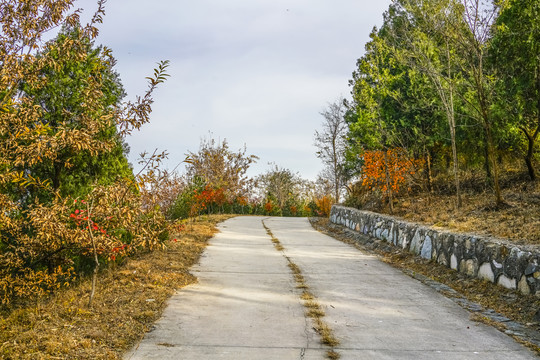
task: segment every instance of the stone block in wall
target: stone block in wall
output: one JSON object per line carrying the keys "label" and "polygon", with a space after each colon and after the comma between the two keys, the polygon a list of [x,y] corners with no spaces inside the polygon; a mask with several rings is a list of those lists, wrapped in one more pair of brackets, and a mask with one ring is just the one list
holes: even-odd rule
{"label": "stone block in wall", "polygon": [[459,267],[459,272],[463,273],[469,276],[470,277],[476,277],[478,273],[478,266],[477,261],[478,260],[470,258],[472,259],[465,259],[461,260]]}
{"label": "stone block in wall", "polygon": [[450,258],[450,268],[454,270],[458,270],[458,266],[459,264],[458,259],[455,254],[452,254]]}
{"label": "stone block in wall", "polygon": [[503,274],[501,275],[500,275],[497,281],[497,284],[506,288],[511,289],[516,289],[517,285],[516,283],[516,279],[507,277],[507,276]]}
{"label": "stone block in wall", "polygon": [[422,228],[418,227],[414,232],[414,236],[412,238],[411,243],[409,249],[409,251],[416,255],[419,255],[423,244],[423,233]]}
{"label": "stone block in wall", "polygon": [[527,276],[523,275],[518,283],[517,287],[521,294],[529,295],[531,292],[531,288],[530,288],[527,280]]}
{"label": "stone block in wall", "polygon": [[504,267],[502,263],[500,263],[494,259],[492,259],[491,262],[493,273],[494,271],[495,279],[496,279],[501,275],[504,273]]}
{"label": "stone block in wall", "polygon": [[441,253],[437,258],[437,262],[442,265],[445,266],[449,267],[449,262],[446,256],[444,256],[446,255]]}
{"label": "stone block in wall", "polygon": [[405,250],[409,250],[410,249],[410,245],[415,234],[416,230],[413,228],[409,226],[407,226],[406,229],[406,231],[404,231],[401,247]]}
{"label": "stone block in wall", "polygon": [[463,258],[466,259],[471,259],[476,258],[476,248],[477,238],[473,236],[465,236],[464,241],[464,245]]}
{"label": "stone block in wall", "polygon": [[426,236],[424,240],[420,254],[421,257],[425,259],[432,259],[432,250],[433,252],[432,244],[432,240],[431,236]]}
{"label": "stone block in wall", "polygon": [[455,234],[454,236],[454,240],[452,248],[452,253],[457,259],[458,264],[460,263],[463,258],[464,260],[465,250],[465,236],[464,236],[460,234]]}
{"label": "stone block in wall", "polygon": [[492,269],[492,264],[489,262],[485,262],[479,267],[478,274],[479,279],[483,279],[491,282],[495,282],[495,275]]}
{"label": "stone block in wall", "polygon": [[510,277],[518,279],[522,277],[520,276],[525,273],[529,263],[529,259],[530,259],[532,255],[530,252],[522,251],[517,247],[513,247],[504,262],[504,273]]}

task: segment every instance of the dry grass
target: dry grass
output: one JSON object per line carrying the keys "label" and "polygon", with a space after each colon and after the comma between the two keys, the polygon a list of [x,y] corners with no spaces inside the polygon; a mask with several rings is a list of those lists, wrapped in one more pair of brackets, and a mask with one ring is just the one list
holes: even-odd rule
{"label": "dry grass", "polygon": [[337,360],[341,358],[341,355],[333,350],[328,350],[326,354],[328,359],[333,360]]}
{"label": "dry grass", "polygon": [[321,337],[321,342],[326,345],[332,347],[338,346],[340,343],[334,335],[332,329],[323,321],[322,321],[321,317],[314,317],[315,326],[315,330],[318,332]]}
{"label": "dry grass", "polygon": [[[423,194],[402,198],[395,206],[394,214],[408,220],[438,227],[447,228],[457,231],[489,235],[504,239],[508,239],[517,244],[533,244],[540,245],[540,182],[535,183],[523,180],[506,181],[502,194],[506,205],[501,208],[494,208],[494,196],[490,190],[482,191],[469,189],[463,195],[463,207],[456,210],[456,197],[450,194],[445,195]],[[374,211],[387,212],[385,208],[373,208]]]}
{"label": "dry grass", "polygon": [[45,299],[30,299],[0,310],[0,359],[118,359],[139,340],[160,315],[169,297],[178,289],[196,281],[195,277],[188,272],[189,267],[197,262],[209,239],[216,232],[215,225],[229,217],[225,216],[215,216],[197,220],[183,232],[177,235],[177,241],[170,241],[166,249],[149,253],[127,260],[121,265],[104,270],[99,277],[97,291],[92,308],[87,307],[90,285],[90,279],[83,279],[79,285],[58,292],[52,297]]}
{"label": "dry grass", "polygon": [[310,292],[308,290],[304,290],[300,298],[305,301],[307,301],[315,299],[314,295]]}

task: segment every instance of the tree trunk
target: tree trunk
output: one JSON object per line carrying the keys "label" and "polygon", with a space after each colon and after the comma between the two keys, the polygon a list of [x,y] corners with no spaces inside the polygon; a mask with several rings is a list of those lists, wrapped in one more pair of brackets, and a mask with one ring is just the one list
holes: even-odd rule
{"label": "tree trunk", "polygon": [[499,181],[499,176],[498,165],[496,161],[495,152],[495,148],[493,144],[491,129],[489,122],[485,119],[485,127],[488,149],[487,147],[488,153],[489,162],[492,168],[493,182],[495,201],[497,207],[501,206],[503,203]]}
{"label": "tree trunk", "polygon": [[456,136],[456,131],[455,116],[453,100],[453,87],[450,90],[450,112],[448,117],[451,134],[452,149],[453,163],[453,168],[455,183],[456,191],[457,207],[458,209],[462,207],[462,202],[460,185],[459,172],[459,168],[457,151]]}
{"label": "tree trunk", "polygon": [[95,264],[93,272],[92,281],[91,291],[88,304],[88,308],[92,307],[92,303],[95,295],[96,290],[97,278],[100,265],[94,236],[92,230],[92,225],[91,215],[92,217],[93,202],[91,207],[87,203],[87,211],[88,217],[87,221],[88,227],[88,233],[91,239],[92,246]]}
{"label": "tree trunk", "polygon": [[424,148],[425,165],[425,169],[424,169],[426,181],[427,183],[427,188],[429,193],[433,193],[432,173],[431,162],[431,157],[429,152],[425,149]]}
{"label": "tree trunk", "polygon": [[537,137],[540,130],[540,124],[539,124],[534,134],[530,134],[525,127],[520,128],[523,132],[527,138],[528,146],[527,153],[524,158],[531,181],[536,181],[537,177],[535,169],[533,163],[533,159],[535,143]]}
{"label": "tree trunk", "polygon": [[532,181],[536,181],[537,177],[535,169],[532,162],[532,157],[528,156],[525,157],[525,162],[527,167],[529,176],[531,180]]}
{"label": "tree trunk", "polygon": [[[453,167],[455,182],[456,191],[457,207],[458,209],[462,207],[462,202],[460,185],[457,150],[456,135],[455,108],[454,110],[454,90],[453,77],[451,77],[452,82],[450,83],[449,92],[449,102],[447,105],[447,114],[451,135],[452,150],[453,160]],[[446,43],[446,48],[448,59],[448,71],[449,77],[452,73],[451,68],[449,42],[447,38]]]}
{"label": "tree trunk", "polygon": [[493,179],[490,162],[489,155],[489,147],[487,137],[486,135],[486,142],[484,146],[484,164],[486,175],[486,177],[488,185],[492,185],[493,181]]}

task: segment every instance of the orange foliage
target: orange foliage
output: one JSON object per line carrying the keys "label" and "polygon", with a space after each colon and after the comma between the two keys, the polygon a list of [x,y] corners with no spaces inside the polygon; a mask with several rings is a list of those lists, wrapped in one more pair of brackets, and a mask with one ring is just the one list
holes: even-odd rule
{"label": "orange foliage", "polygon": [[248,204],[248,199],[244,196],[240,196],[238,197],[237,197],[236,201],[239,205],[243,206],[247,206]]}
{"label": "orange foliage", "polygon": [[264,207],[266,212],[269,214],[271,213],[273,209],[273,205],[271,201],[268,201],[265,205]]}
{"label": "orange foliage", "polygon": [[333,203],[332,199],[328,196],[324,196],[321,198],[319,198],[315,200],[315,202],[318,208],[318,214],[319,216],[328,217],[330,216],[331,208]]}
{"label": "orange foliage", "polygon": [[385,151],[365,151],[363,155],[364,163],[362,170],[363,174],[362,186],[366,186],[370,189],[378,189],[385,193],[398,193],[401,187],[405,182],[407,177],[415,174],[416,169],[423,167],[423,160],[415,159],[409,156],[405,150],[400,148],[396,148]]}
{"label": "orange foliage", "polygon": [[223,188],[213,188],[209,185],[205,185],[207,186],[201,191],[197,189],[194,190],[194,200],[191,209],[191,217],[198,215],[202,211],[207,209],[208,205],[212,204],[216,204],[220,206],[224,204],[226,200]]}

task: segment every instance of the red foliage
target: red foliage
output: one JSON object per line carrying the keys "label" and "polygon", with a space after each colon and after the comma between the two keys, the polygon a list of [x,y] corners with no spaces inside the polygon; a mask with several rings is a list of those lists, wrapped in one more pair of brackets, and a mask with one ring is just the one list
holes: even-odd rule
{"label": "red foliage", "polygon": [[213,188],[209,185],[206,185],[204,189],[201,191],[197,189],[194,190],[194,199],[191,210],[191,216],[196,216],[202,211],[206,210],[209,205],[214,204],[221,206],[226,202],[225,192],[223,188]]}

